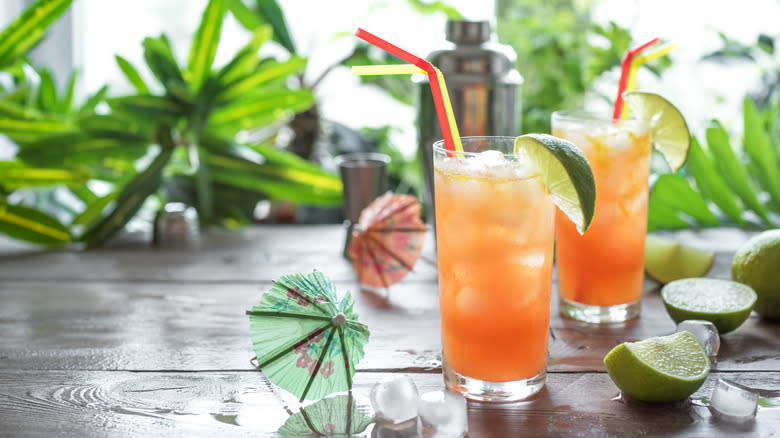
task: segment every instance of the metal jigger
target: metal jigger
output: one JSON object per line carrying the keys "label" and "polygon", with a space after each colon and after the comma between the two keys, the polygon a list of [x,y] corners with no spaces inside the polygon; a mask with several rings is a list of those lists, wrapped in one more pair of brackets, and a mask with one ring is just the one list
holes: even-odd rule
{"label": "metal jigger", "polygon": [[349,246],[351,242],[353,228],[358,223],[361,211],[375,199],[387,190],[387,183],[386,168],[391,159],[387,155],[379,153],[355,152],[334,157],[339,168],[343,187],[343,198],[346,232],[343,254],[345,258],[350,259],[349,252]]}
{"label": "metal jigger", "polygon": [[193,207],[177,202],[172,202],[165,204],[157,214],[154,225],[153,243],[160,247],[181,247],[198,245],[200,236],[197,210]]}

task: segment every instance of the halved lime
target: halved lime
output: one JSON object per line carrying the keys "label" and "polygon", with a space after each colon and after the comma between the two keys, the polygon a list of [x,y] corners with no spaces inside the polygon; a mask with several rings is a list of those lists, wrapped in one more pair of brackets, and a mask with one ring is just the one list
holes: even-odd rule
{"label": "halved lime", "polygon": [[605,356],[604,363],[610,377],[623,393],[635,399],[647,402],[672,402],[684,399],[696,391],[704,382],[710,371],[710,361],[702,345],[695,336],[686,330],[662,337],[656,337],[636,342],[628,342],[618,345]]}
{"label": "halved lime", "polygon": [[686,122],[680,111],[670,102],[658,94],[640,91],[631,91],[624,94],[624,99],[635,118],[647,122],[651,130],[651,139],[655,147],[665,158],[671,169],[675,172],[681,168],[686,162],[691,142],[691,136]]}
{"label": "halved lime", "polygon": [[665,284],[675,280],[703,276],[711,269],[714,261],[714,252],[702,250],[688,246],[676,241],[647,234],[645,244],[645,269],[648,276],[661,283]]}
{"label": "halved lime", "polygon": [[572,221],[580,233],[584,233],[591,223],[594,214],[596,193],[595,182],[589,163],[583,153],[572,142],[547,134],[527,134],[516,138],[514,148],[514,154],[525,152],[536,171],[549,191],[552,200]]}
{"label": "halved lime", "polygon": [[742,324],[748,317],[757,299],[755,291],[747,285],[728,280],[705,278],[691,278],[673,281],[664,286],[661,291],[661,296],[667,311],[673,320],[678,323],[684,320],[695,319],[710,321],[716,326],[721,334],[734,330]]}

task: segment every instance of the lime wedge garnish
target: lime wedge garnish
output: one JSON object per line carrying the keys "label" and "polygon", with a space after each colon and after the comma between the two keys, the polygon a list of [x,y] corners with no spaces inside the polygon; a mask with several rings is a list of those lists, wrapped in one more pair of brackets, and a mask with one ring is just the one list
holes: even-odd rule
{"label": "lime wedge garnish", "polygon": [[757,296],[754,290],[748,286],[734,281],[706,278],[691,278],[674,281],[664,286],[661,291],[661,297],[670,316],[677,324],[683,320],[696,319],[710,321],[716,326],[721,334],[734,330],[742,324],[748,317],[756,301]]}
{"label": "lime wedge garnish", "polygon": [[590,166],[584,155],[573,143],[548,134],[527,134],[516,138],[514,149],[515,154],[525,153],[535,170],[542,180],[550,194],[552,200],[572,221],[580,233],[584,233],[590,224],[594,213],[596,193],[595,182]]}
{"label": "lime wedge garnish", "polygon": [[680,111],[670,102],[658,94],[640,91],[631,91],[624,94],[624,99],[636,119],[644,121],[650,126],[652,141],[655,147],[665,158],[671,169],[675,172],[685,164],[691,142],[691,136],[686,122]]}
{"label": "lime wedge garnish", "polygon": [[712,266],[714,261],[714,252],[706,251],[691,247],[675,241],[647,234],[645,244],[645,270],[649,277],[661,283],[665,284],[678,279],[700,277],[706,274]]}
{"label": "lime wedge garnish", "polygon": [[604,363],[610,377],[622,392],[632,398],[648,402],[672,402],[682,400],[692,394],[702,385],[710,371],[710,362],[706,352],[697,338],[688,331],[681,331],[668,336],[650,338],[639,342],[628,342],[618,345],[605,356]]}

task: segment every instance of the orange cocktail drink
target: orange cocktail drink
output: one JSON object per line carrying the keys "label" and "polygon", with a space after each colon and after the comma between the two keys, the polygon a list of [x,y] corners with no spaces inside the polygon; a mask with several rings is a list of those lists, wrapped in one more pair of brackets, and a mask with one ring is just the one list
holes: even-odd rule
{"label": "orange cocktail drink", "polygon": [[541,180],[533,174],[529,165],[522,156],[512,155],[514,137],[468,137],[462,139],[465,153],[446,151],[441,141],[434,145],[434,179],[436,210],[438,263],[444,380],[448,387],[472,399],[509,401],[525,398],[541,389],[545,381],[552,273],[555,209]]}
{"label": "orange cocktail drink", "polygon": [[558,220],[556,233],[556,261],[561,313],[579,320],[596,323],[625,321],[638,315],[644,275],[644,245],[646,230],[651,143],[648,129],[640,121],[604,119],[582,112],[562,111],[552,115],[552,135],[569,140],[582,150],[590,163],[596,182],[596,201],[594,218],[587,233],[580,235],[570,221]]}

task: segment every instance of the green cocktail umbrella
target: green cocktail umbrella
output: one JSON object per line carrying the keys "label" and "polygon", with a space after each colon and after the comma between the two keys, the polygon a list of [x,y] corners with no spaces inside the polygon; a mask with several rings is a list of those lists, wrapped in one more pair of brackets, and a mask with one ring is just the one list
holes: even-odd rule
{"label": "green cocktail umbrella", "polygon": [[369,406],[357,404],[351,394],[338,395],[320,400],[303,408],[297,413],[291,415],[277,432],[283,437],[288,436],[300,437],[305,436],[327,436],[331,435],[344,436],[351,436],[363,432],[373,420]]}
{"label": "green cocktail umbrella", "polygon": [[257,366],[271,382],[293,394],[301,400],[321,398],[329,394],[351,390],[356,365],[364,356],[363,347],[368,341],[369,333],[368,327],[357,320],[358,316],[353,310],[354,301],[349,292],[339,293],[332,282],[319,271],[308,274],[294,274],[281,277],[262,297],[260,303],[247,313],[250,317],[250,334],[257,357]]}

